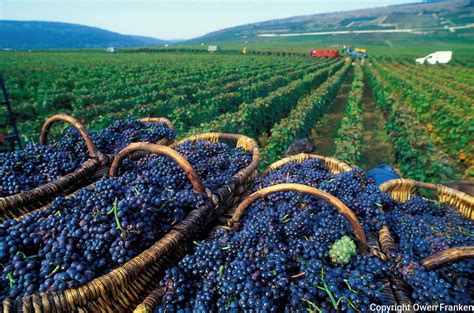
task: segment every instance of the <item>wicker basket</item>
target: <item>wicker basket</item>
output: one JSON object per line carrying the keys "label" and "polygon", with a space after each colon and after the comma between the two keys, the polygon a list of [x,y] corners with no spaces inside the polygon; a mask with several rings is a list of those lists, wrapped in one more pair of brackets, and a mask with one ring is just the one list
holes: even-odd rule
{"label": "wicker basket", "polygon": [[152,246],[120,267],[76,289],[70,289],[63,292],[51,292],[31,295],[16,301],[4,300],[2,309],[7,312],[21,311],[26,312],[96,312],[100,311],[113,312],[125,312],[133,310],[158,284],[156,278],[166,267],[182,258],[194,240],[214,226],[218,216],[228,209],[228,205],[232,204],[241,199],[246,188],[251,185],[257,174],[257,167],[260,161],[260,155],[256,141],[244,136],[231,134],[210,133],[193,136],[173,145],[175,147],[185,141],[194,141],[200,139],[206,139],[212,141],[220,141],[224,140],[236,142],[236,145],[252,152],[252,163],[236,174],[230,183],[212,192],[206,189],[189,163],[174,150],[168,147],[145,143],[136,143],[132,144],[117,155],[110,169],[110,175],[115,175],[122,160],[137,151],[167,155],[181,166],[192,183],[195,192],[206,192],[211,200],[209,204],[190,212],[183,221],[174,226],[172,230]]}
{"label": "wicker basket", "polygon": [[[172,123],[169,119],[161,117],[145,117],[138,120],[145,123],[160,123],[164,124],[170,129],[174,131],[175,131],[174,125]],[[170,145],[175,142],[173,141],[175,140],[165,137],[155,143],[161,145],[166,145],[166,146]]]}
{"label": "wicker basket", "polygon": [[272,164],[264,171],[262,175],[265,176],[270,172],[288,163],[295,162],[300,163],[308,159],[319,159],[323,161],[327,165],[330,172],[336,174],[349,171],[354,168],[348,164],[341,161],[335,158],[323,156],[315,154],[310,154],[302,153],[296,155],[287,157],[280,160]]}
{"label": "wicker basket", "polygon": [[73,172],[51,182],[17,194],[0,198],[0,221],[11,218],[14,218],[23,215],[48,203],[58,195],[68,194],[82,187],[87,185],[101,177],[102,175],[107,173],[108,165],[111,159],[100,152],[92,141],[89,134],[83,125],[74,118],[64,114],[59,114],[47,119],[42,129],[40,139],[40,144],[47,144],[49,131],[53,123],[60,121],[66,122],[79,131],[85,142],[89,153],[89,159],[79,168]]}
{"label": "wicker basket", "polygon": [[[317,159],[321,160],[325,163],[328,168],[329,172],[333,174],[338,174],[352,170],[353,168],[352,166],[335,158],[323,156],[315,154],[310,154],[302,153],[300,154],[284,158],[270,165],[261,175],[264,176],[288,163],[295,162],[300,163],[308,159]],[[386,256],[381,252],[381,248],[379,244],[378,239],[376,234],[368,233],[367,238],[369,250],[369,254],[375,256],[379,258],[383,261],[387,260]]]}
{"label": "wicker basket", "polygon": [[[272,171],[288,163],[295,162],[300,163],[308,159],[320,159],[326,164],[330,173],[337,174],[350,171],[354,168],[350,165],[335,158],[312,154],[301,153],[300,154],[284,158],[272,164],[263,172],[262,176],[268,175]],[[387,239],[392,237],[384,236],[388,230],[387,226],[383,226],[378,234],[374,233],[368,233],[367,238],[368,254],[376,257],[385,262],[388,260],[386,252],[383,248],[391,247],[392,242]],[[391,303],[396,304],[411,304],[411,301],[407,295],[407,290],[408,286],[403,282],[397,279],[389,278],[386,282],[386,286],[382,291],[383,296]]]}
{"label": "wicker basket", "polygon": [[386,182],[379,187],[382,191],[390,193],[392,198],[403,203],[411,198],[415,191],[415,188],[425,188],[431,190],[436,191],[437,195],[439,201],[447,203],[457,208],[461,213],[463,217],[474,220],[474,197],[471,196],[459,191],[439,184],[426,183],[408,179],[395,179]]}
{"label": "wicker basket", "polygon": [[436,268],[441,267],[451,262],[455,262],[466,259],[474,259],[474,246],[464,246],[460,247],[451,248],[441,251],[423,259],[421,262],[422,265],[429,270]]}
{"label": "wicker basket", "polygon": [[[474,219],[473,209],[474,205],[474,198],[466,194],[451,188],[438,184],[433,184],[415,181],[408,179],[395,179],[386,182],[379,186],[381,190],[390,194],[393,199],[403,203],[411,198],[417,188],[425,188],[431,190],[436,191],[437,195],[439,201],[447,203],[453,206],[460,211],[465,218]],[[430,269],[439,266],[445,262],[453,261],[474,256],[473,247],[460,247],[454,248],[441,252],[422,260],[421,264]],[[382,251],[389,260],[393,261],[391,257],[393,253],[397,251],[395,241],[388,227],[385,224],[379,232],[379,243]],[[409,297],[409,286],[401,280],[397,280],[398,289],[402,291],[402,296],[408,303],[412,303]]]}
{"label": "wicker basket", "polygon": [[[298,184],[279,184],[258,190],[247,197],[240,203],[233,213],[231,218],[223,225],[218,226],[219,228],[223,228],[230,231],[239,229],[240,224],[240,220],[248,207],[255,201],[277,192],[293,191],[311,195],[317,198],[322,199],[329,203],[342,215],[348,220],[357,239],[359,251],[362,253],[367,253],[367,242],[365,234],[355,214],[343,203],[335,197],[323,191],[306,185]],[[155,307],[160,304],[165,292],[164,288],[161,287],[156,289],[135,309],[134,313],[145,313],[152,312]],[[294,279],[298,279],[304,276],[304,272],[291,277]]]}
{"label": "wicker basket", "polygon": [[[72,117],[65,114],[58,114],[47,119],[42,128],[39,142],[44,145],[48,145],[48,135],[53,124],[60,121],[68,123],[78,131],[85,141],[89,154],[89,158],[76,170],[51,182],[17,194],[0,198],[0,221],[21,216],[51,202],[56,196],[69,194],[98,180],[109,171],[109,167],[113,158],[112,156],[102,154],[97,148],[93,142],[87,130],[79,121]],[[139,120],[145,122],[163,123],[169,128],[174,129],[172,124],[167,118],[151,118],[147,117]],[[174,142],[168,138],[164,138],[157,143],[164,145],[168,145]],[[134,158],[141,157],[138,153]]]}
{"label": "wicker basket", "polygon": [[[453,206],[460,211],[463,217],[471,219],[474,219],[474,197],[468,195],[464,193],[448,187],[438,184],[433,184],[415,181],[408,179],[393,179],[395,180],[390,180],[379,186],[381,190],[390,194],[393,199],[403,203],[411,198],[417,188],[426,188],[437,192],[437,196],[439,201],[447,203]],[[384,254],[388,256],[394,251],[396,251],[395,242],[387,226],[385,226],[380,230],[379,235],[381,248]]]}

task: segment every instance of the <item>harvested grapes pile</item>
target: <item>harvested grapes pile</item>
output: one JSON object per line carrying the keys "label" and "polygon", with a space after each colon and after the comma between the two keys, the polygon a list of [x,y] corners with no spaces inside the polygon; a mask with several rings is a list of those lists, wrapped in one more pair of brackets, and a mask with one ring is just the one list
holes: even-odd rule
{"label": "harvested grapes pile", "polygon": [[[253,203],[242,216],[239,230],[233,231],[219,229],[212,234],[212,238],[197,242],[194,252],[186,256],[177,267],[169,269],[160,284],[163,291],[162,304],[155,308],[157,312],[185,309],[204,311],[227,311],[236,309],[259,311],[297,311],[305,309],[314,310],[352,310],[364,308],[371,302],[383,303],[381,291],[384,286],[383,279],[389,275],[389,265],[374,257],[357,253],[352,229],[346,219],[327,203],[310,196],[294,192],[279,192]],[[359,216],[367,230],[377,228],[383,216],[376,205],[366,205],[384,197],[359,169],[340,174],[331,174],[323,162],[313,158],[300,163],[290,163],[255,181],[254,190],[280,183],[305,183],[339,195],[352,204],[357,203]]]}
{"label": "harvested grapes pile", "polygon": [[[118,267],[149,247],[170,231],[171,227],[185,218],[189,212],[207,203],[207,195],[195,193],[183,169],[167,157],[149,154],[137,161],[127,160],[121,166],[121,174],[117,177],[106,177],[98,181],[94,186],[82,189],[71,197],[57,197],[47,209],[35,211],[18,220],[6,220],[0,227],[0,261],[3,265],[0,286],[1,299],[9,298],[14,299],[38,292],[59,291],[80,286]],[[237,172],[250,164],[252,158],[249,152],[241,148],[234,148],[224,143],[200,140],[192,142],[186,141],[175,148],[193,167],[204,184],[212,190],[228,183]]]}
{"label": "harvested grapes pile", "polygon": [[[381,292],[391,284],[388,279],[399,273],[400,264],[396,262],[383,262],[376,257],[360,253],[354,232],[347,220],[326,202],[309,195],[289,191],[275,193],[252,203],[241,216],[238,229],[217,228],[204,240],[196,241],[193,250],[180,261],[177,266],[168,269],[160,281],[160,286],[152,295],[155,303],[154,312],[195,311],[270,311],[274,312],[327,311],[368,311],[370,303],[391,304],[390,300]],[[402,215],[408,204],[402,205],[378,189],[362,170],[356,169],[333,175],[324,163],[316,159],[309,159],[299,163],[288,163],[257,179],[253,187],[254,191],[281,183],[298,183],[316,187],[338,197],[356,214],[366,233],[378,231],[387,222],[391,227],[394,216]],[[414,297],[420,301],[435,300],[439,303],[448,301],[447,297],[438,296],[441,286],[448,289],[452,300],[458,300],[472,292],[472,285],[467,284],[465,279],[461,279],[464,284],[455,285],[448,281],[436,281],[435,290],[421,290],[419,285],[412,284]],[[472,276],[472,266],[457,267],[457,272]],[[465,245],[471,243],[465,238],[448,242],[454,245]],[[407,249],[415,249],[418,241],[402,241]],[[473,231],[472,222],[463,222],[463,230]],[[391,208],[388,218],[380,209]],[[418,199],[424,205],[431,205],[429,201]],[[415,297],[421,291],[426,298]]]}
{"label": "harvested grapes pile", "polygon": [[[24,149],[0,154],[0,198],[26,191],[55,180],[79,168],[89,158],[89,153],[83,139],[75,129],[69,129],[62,138],[48,145],[34,144],[28,144]],[[143,122],[133,119],[118,120],[106,129],[91,132],[90,134],[99,151],[105,154],[115,154],[132,142],[156,142],[164,138],[174,139],[176,133],[163,123]]]}
{"label": "harvested grapes pile", "polygon": [[474,245],[474,223],[462,217],[458,210],[454,210],[445,204],[425,199],[418,196],[414,196],[403,204],[395,206],[388,211],[387,216],[388,225],[398,243],[398,250],[392,257],[400,261],[395,273],[410,284],[413,289],[411,295],[413,300],[418,303],[430,304],[435,302],[449,304],[474,303],[474,260],[465,260],[450,264],[446,266],[429,271],[420,264],[421,260],[435,253],[454,247]]}

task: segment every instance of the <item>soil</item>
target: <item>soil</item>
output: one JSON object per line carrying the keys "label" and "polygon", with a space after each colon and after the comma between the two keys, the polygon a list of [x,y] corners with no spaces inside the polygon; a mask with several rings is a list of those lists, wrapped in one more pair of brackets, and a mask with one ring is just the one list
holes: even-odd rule
{"label": "soil", "polygon": [[337,132],[340,126],[341,121],[344,116],[346,108],[348,95],[351,89],[353,78],[353,70],[352,66],[338,91],[335,99],[326,113],[311,131],[309,138],[315,145],[316,147],[315,153],[326,156],[332,156],[335,152],[336,145],[334,141],[337,136]]}
{"label": "soil", "polygon": [[372,94],[372,92],[366,80],[364,80],[363,105],[363,126],[364,130],[363,135],[363,141],[360,161],[359,166],[367,170],[377,166],[383,163],[386,163],[393,166],[394,165],[393,152],[392,154],[393,147],[385,130],[386,121],[382,112],[376,106]]}

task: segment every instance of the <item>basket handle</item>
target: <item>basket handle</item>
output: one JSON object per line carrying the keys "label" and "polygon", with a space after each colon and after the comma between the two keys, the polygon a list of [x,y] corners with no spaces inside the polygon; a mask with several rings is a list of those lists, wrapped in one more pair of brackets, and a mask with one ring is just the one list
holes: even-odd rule
{"label": "basket handle", "polygon": [[98,150],[96,146],[93,142],[86,128],[76,119],[68,115],[64,114],[57,114],[47,119],[42,128],[40,137],[39,142],[43,145],[48,145],[48,135],[50,131],[52,125],[56,122],[61,121],[69,123],[73,127],[80,133],[83,138],[85,142],[90,155],[92,156],[102,154]]}
{"label": "basket handle", "polygon": [[279,168],[288,163],[296,162],[301,164],[304,160],[311,159],[318,159],[324,162],[328,167],[331,173],[337,174],[351,170],[352,168],[351,166],[337,159],[316,154],[299,153],[301,154],[289,156],[282,159],[273,163],[266,168],[262,174],[263,177],[267,176],[271,172]]}
{"label": "basket handle", "polygon": [[470,259],[474,258],[474,246],[462,246],[460,247],[450,248],[434,254],[422,260],[421,264],[429,270],[443,265],[450,262],[453,262],[465,259]]}
{"label": "basket handle", "polygon": [[356,237],[358,239],[360,248],[362,253],[366,253],[368,248],[365,234],[359,221],[354,213],[342,202],[337,198],[321,190],[302,184],[297,184],[290,183],[286,184],[280,184],[268,187],[258,190],[243,200],[239,206],[236,209],[228,223],[230,227],[235,223],[239,222],[247,207],[256,200],[263,198],[273,193],[288,191],[294,191],[309,194],[329,202],[334,207],[347,219],[352,227]]}
{"label": "basket handle", "polygon": [[122,163],[125,158],[132,153],[136,151],[145,151],[150,152],[155,154],[164,155],[169,157],[179,165],[185,172],[187,177],[190,181],[192,185],[195,192],[200,193],[205,192],[205,187],[199,178],[197,174],[188,161],[180,154],[176,151],[168,147],[155,144],[138,142],[140,143],[133,143],[128,146],[121,151],[116,155],[112,164],[110,170],[109,174],[113,177],[117,177],[118,168]]}
{"label": "basket handle", "polygon": [[471,196],[465,193],[439,184],[435,184],[416,181],[411,179],[399,179],[390,180],[380,185],[380,190],[389,193],[394,200],[404,203],[412,197],[413,190],[415,187],[420,188],[425,188],[431,190],[436,191],[439,200],[455,207],[459,210],[463,217],[474,219],[474,197]]}
{"label": "basket handle", "polygon": [[217,142],[221,140],[221,139],[230,140],[236,141],[236,147],[241,147],[248,151],[252,151],[260,159],[259,149],[258,151],[258,145],[256,141],[246,136],[238,134],[210,132],[211,133],[205,133],[195,134],[180,140],[172,144],[170,147],[174,148],[186,142],[193,142],[201,139],[213,142]]}
{"label": "basket handle", "polygon": [[138,120],[145,123],[147,122],[156,123],[162,123],[166,125],[169,128],[174,131],[175,129],[173,124],[169,119],[161,117],[145,117]]}

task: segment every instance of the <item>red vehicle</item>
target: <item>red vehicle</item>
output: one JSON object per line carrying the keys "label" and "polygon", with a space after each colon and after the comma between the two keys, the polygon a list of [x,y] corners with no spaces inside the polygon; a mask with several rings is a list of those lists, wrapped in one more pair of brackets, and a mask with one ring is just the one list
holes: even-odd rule
{"label": "red vehicle", "polygon": [[334,58],[339,56],[339,51],[337,50],[328,50],[316,49],[312,49],[310,52],[310,56],[315,57],[323,57]]}

